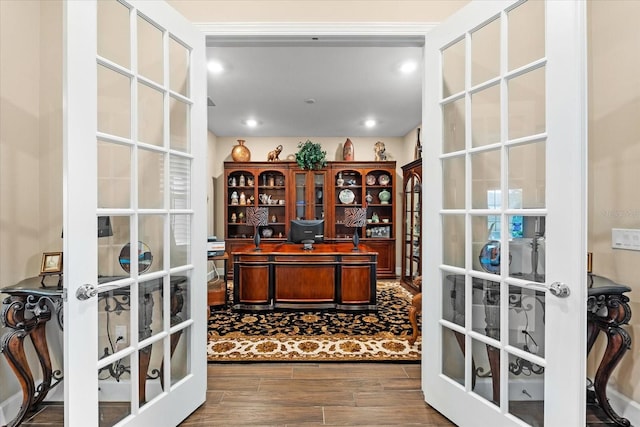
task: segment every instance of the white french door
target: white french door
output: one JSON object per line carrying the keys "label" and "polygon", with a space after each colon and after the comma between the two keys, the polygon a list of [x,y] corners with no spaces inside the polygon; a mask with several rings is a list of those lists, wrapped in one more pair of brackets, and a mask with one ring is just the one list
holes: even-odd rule
{"label": "white french door", "polygon": [[64,358],[65,426],[125,426],[176,425],[206,400],[206,197],[206,120],[205,49],[204,36],[163,1],[87,0],[64,2],[64,275],[65,303]]}
{"label": "white french door", "polygon": [[424,228],[431,236],[423,246],[423,338],[423,389],[426,401],[460,426],[496,425],[576,426],[585,424],[586,288],[586,14],[584,1],[474,1],[426,36],[425,50],[424,143]]}

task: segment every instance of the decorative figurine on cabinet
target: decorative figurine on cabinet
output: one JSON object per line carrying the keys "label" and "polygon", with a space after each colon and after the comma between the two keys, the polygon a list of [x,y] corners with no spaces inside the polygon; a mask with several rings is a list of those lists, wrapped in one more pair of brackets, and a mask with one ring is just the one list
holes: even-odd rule
{"label": "decorative figurine on cabinet", "polygon": [[352,142],[348,137],[344,144],[343,149],[343,160],[346,161],[353,161],[354,159],[354,147]]}
{"label": "decorative figurine on cabinet", "polygon": [[386,149],[385,145],[383,142],[379,141],[375,143],[374,148],[375,157],[375,161],[385,161],[387,160]]}
{"label": "decorative figurine on cabinet", "polygon": [[283,148],[283,146],[282,145],[278,145],[275,150],[270,151],[267,156],[267,161],[279,161],[279,155],[281,152]]}

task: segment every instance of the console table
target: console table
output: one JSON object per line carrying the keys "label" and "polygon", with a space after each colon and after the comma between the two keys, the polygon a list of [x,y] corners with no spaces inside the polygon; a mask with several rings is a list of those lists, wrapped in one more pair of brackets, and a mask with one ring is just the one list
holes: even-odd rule
{"label": "console table", "polygon": [[[61,370],[52,371],[52,367],[45,329],[46,323],[55,315],[59,328],[63,328],[63,303],[62,298],[63,290],[56,286],[46,287],[42,285],[40,277],[31,277],[11,286],[0,289],[0,293],[10,295],[2,301],[0,320],[9,330],[0,337],[0,349],[17,378],[22,389],[23,398],[20,409],[15,418],[8,423],[6,427],[15,427],[22,423],[25,417],[39,406],[52,388],[63,379]],[[154,304],[153,293],[160,290],[163,282],[162,278],[144,282],[148,285],[139,296],[139,340],[151,336],[152,313]],[[126,310],[130,307],[129,288],[125,287],[98,294],[99,298],[104,301],[106,313]],[[171,325],[182,322],[180,314],[183,306],[183,284],[187,279],[182,276],[172,276],[170,280],[171,292]],[[150,378],[147,374],[151,356],[151,345],[139,351],[139,404],[146,402],[146,381]],[[24,347],[24,341],[27,336],[31,339],[39,361],[42,372],[42,382],[36,386]],[[172,355],[180,338],[180,332],[171,335],[170,354]],[[103,284],[121,277],[99,277],[99,283]],[[164,387],[162,370],[165,362],[162,360],[158,375]]]}
{"label": "console table", "polygon": [[[587,304],[587,355],[589,354],[600,332],[604,332],[607,337],[607,346],[598,366],[592,388],[588,392],[588,401],[598,404],[609,418],[620,426],[630,426],[629,420],[621,417],[612,409],[606,394],[606,386],[613,371],[631,345],[631,336],[622,326],[627,325],[631,317],[631,310],[628,303],[630,299],[624,294],[632,290],[627,286],[618,284],[604,277],[588,275],[589,286]],[[487,336],[500,340],[499,331],[499,296],[500,282],[472,278],[473,292],[481,291],[485,313],[485,331]],[[450,275],[446,277],[452,284],[450,294],[453,311],[453,322],[464,327],[464,314],[465,300],[464,283],[465,275]],[[487,353],[492,381],[493,401],[500,402],[500,365],[499,352],[487,345]],[[464,335],[454,332],[460,347],[464,354]],[[471,369],[474,373],[472,379],[472,389],[475,385],[475,366]],[[510,294],[510,304],[517,300],[512,301]]]}
{"label": "console table", "polygon": [[[47,322],[55,315],[59,326],[63,328],[62,309],[62,290],[56,286],[50,287],[42,287],[40,277],[33,277],[21,281],[15,285],[0,289],[0,293],[10,295],[2,301],[2,309],[0,313],[0,320],[8,329],[0,340],[0,353],[4,354],[6,360],[18,379],[21,387],[23,396],[20,409],[15,418],[8,423],[8,427],[13,427],[19,425],[30,411],[38,406],[45,398],[50,390],[62,380],[62,374],[60,370],[53,371],[48,346],[45,328]],[[36,387],[24,348],[24,341],[26,337],[30,338],[38,357],[42,374],[42,382]]]}
{"label": "console table", "polygon": [[377,253],[361,243],[357,252],[352,243],[324,243],[314,244],[312,250],[305,250],[301,244],[283,243],[261,243],[261,251],[256,251],[254,245],[248,245],[232,252],[234,275],[234,309],[255,310],[272,310],[276,308],[293,309],[310,309],[367,310],[376,310],[376,275]]}
{"label": "console table", "polygon": [[607,339],[607,346],[597,369],[593,383],[593,389],[588,390],[588,400],[593,403],[597,403],[611,420],[621,426],[630,426],[630,421],[618,415],[612,408],[606,394],[606,387],[611,374],[631,345],[631,336],[622,326],[628,324],[632,313],[628,303],[630,299],[624,294],[632,290],[628,286],[622,285],[600,276],[590,275],[587,305],[587,355],[590,352],[600,332],[605,332]]}

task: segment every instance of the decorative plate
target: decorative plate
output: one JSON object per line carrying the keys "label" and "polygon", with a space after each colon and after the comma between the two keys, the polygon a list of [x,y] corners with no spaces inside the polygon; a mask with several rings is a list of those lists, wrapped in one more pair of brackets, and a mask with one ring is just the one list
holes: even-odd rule
{"label": "decorative plate", "polygon": [[376,181],[376,179],[375,175],[367,175],[366,180],[366,184],[369,185],[375,185]]}
{"label": "decorative plate", "polygon": [[339,194],[339,198],[340,202],[344,204],[348,204],[352,203],[355,199],[355,196],[353,192],[349,189],[343,189]]}
{"label": "decorative plate", "polygon": [[378,183],[381,185],[388,185],[390,182],[390,178],[388,175],[384,174],[382,175],[380,175],[378,179]]}

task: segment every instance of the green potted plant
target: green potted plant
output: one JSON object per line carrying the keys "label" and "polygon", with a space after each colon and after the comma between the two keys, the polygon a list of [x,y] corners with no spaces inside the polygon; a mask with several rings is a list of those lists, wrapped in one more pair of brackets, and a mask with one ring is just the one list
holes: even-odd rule
{"label": "green potted plant", "polygon": [[295,156],[297,164],[303,169],[321,169],[327,165],[326,155],[326,151],[323,151],[321,145],[318,143],[314,143],[309,140],[305,142],[300,142],[298,145],[298,151]]}

